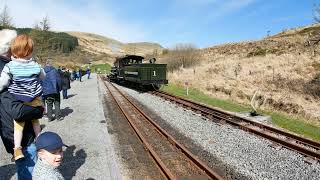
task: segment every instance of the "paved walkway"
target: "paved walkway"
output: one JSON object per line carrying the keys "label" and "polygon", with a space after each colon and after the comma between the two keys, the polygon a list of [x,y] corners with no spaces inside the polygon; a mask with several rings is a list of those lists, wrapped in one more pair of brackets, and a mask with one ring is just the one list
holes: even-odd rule
{"label": "paved walkway", "polygon": [[[112,179],[121,179],[119,167],[116,161],[116,157],[112,147],[106,125],[106,121],[104,115],[101,102],[99,99],[99,94],[97,80],[97,76],[92,73],[92,79],[83,78],[83,82],[76,81],[71,84],[72,88],[68,93],[70,98],[66,100],[62,100],[61,107],[64,120],[60,121],[53,121],[48,123],[46,119],[40,122],[45,125],[43,131],[53,131],[58,133],[69,147],[66,150],[64,154],[64,161],[61,168],[62,173],[66,179],[93,179],[97,180]],[[0,179],[16,179],[14,164],[10,163],[11,156],[7,154],[1,141],[0,146]]]}

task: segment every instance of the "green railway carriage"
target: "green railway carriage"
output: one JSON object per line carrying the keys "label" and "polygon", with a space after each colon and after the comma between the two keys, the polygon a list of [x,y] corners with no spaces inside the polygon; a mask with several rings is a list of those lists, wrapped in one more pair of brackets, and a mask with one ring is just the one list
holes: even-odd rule
{"label": "green railway carriage", "polygon": [[120,82],[125,82],[145,87],[150,86],[157,89],[163,84],[167,84],[168,82],[166,75],[166,64],[155,64],[155,59],[149,60],[149,63],[143,63],[143,57],[135,55],[127,55],[116,59],[112,68],[109,78],[110,80]]}

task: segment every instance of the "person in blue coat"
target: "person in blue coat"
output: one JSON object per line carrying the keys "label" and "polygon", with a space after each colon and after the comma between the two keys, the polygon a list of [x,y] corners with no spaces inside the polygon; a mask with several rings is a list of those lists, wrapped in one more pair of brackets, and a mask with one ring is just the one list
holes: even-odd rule
{"label": "person in blue coat", "polygon": [[87,68],[86,72],[87,76],[87,79],[91,79],[90,78],[91,71],[90,68]]}
{"label": "person in blue coat", "polygon": [[[61,87],[61,76],[58,71],[58,70],[53,67],[52,64],[52,60],[48,59],[45,66],[44,70],[46,74],[46,78],[42,81],[43,94],[43,98],[44,98],[47,105],[47,116],[49,121],[51,121],[55,119],[59,120],[63,119],[61,115],[60,106],[60,92],[62,88]],[[53,104],[55,108],[55,117],[53,117]]]}

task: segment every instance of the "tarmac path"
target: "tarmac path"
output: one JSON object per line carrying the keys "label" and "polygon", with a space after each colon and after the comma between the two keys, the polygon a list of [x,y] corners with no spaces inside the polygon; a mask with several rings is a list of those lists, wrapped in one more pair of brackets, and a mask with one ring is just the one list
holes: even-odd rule
{"label": "tarmac path", "polygon": [[[83,82],[76,81],[71,83],[71,88],[68,92],[69,98],[65,100],[62,99],[61,105],[62,113],[64,119],[60,121],[55,120],[51,122],[49,122],[44,118],[40,121],[43,126],[43,131],[53,131],[59,134],[62,138],[65,144],[70,146],[64,151],[64,160],[60,169],[66,179],[88,179],[92,180],[117,179],[122,179],[117,159],[108,132],[101,101],[100,99],[96,74],[92,74],[92,78],[88,80],[85,75],[82,79]],[[1,141],[0,146],[0,179],[16,179],[15,170],[15,165],[10,162],[11,155],[7,154]]]}

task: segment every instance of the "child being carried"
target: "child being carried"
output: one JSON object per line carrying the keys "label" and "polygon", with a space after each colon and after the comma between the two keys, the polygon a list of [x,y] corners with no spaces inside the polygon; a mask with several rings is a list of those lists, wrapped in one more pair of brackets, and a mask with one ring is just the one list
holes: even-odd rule
{"label": "child being carried", "polygon": [[[24,104],[36,107],[37,106],[43,106],[41,101],[42,89],[41,82],[45,77],[45,72],[38,63],[34,61],[32,57],[33,47],[33,40],[27,35],[22,34],[16,37],[11,44],[11,61],[5,65],[1,74],[0,79],[0,91],[1,91],[8,86],[8,91],[16,97],[16,99],[20,100],[24,102]],[[14,159],[17,160],[24,157],[22,150],[21,144],[25,122],[18,122],[14,120]],[[36,119],[31,121],[36,138],[39,135],[41,130],[39,120]]]}

